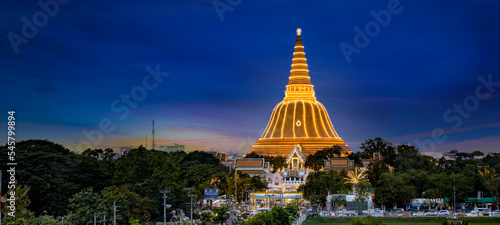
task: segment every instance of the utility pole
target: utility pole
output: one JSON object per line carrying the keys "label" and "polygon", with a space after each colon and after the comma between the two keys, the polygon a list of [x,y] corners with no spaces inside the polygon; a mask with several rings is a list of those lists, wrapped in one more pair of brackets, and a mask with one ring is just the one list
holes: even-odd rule
{"label": "utility pole", "polygon": [[163,195],[163,206],[164,216],[164,220],[163,224],[166,225],[166,207],[167,209],[166,200],[166,194],[170,192],[170,190],[166,189],[162,189],[164,190],[160,190],[160,193],[164,194]]}
{"label": "utility pole", "polygon": [[455,177],[455,173],[454,175],[454,201],[453,214],[453,218],[456,219],[456,192],[455,185],[456,187]]}
{"label": "utility pole", "polygon": [[120,211],[116,209],[120,207],[121,206],[116,206],[116,202],[114,200],[113,205],[113,223],[114,225],[118,224],[116,222],[117,217],[116,216],[116,212]]}
{"label": "utility pole", "polygon": [[[234,207],[233,209],[234,213],[236,213],[237,199],[237,168],[236,164],[237,160],[235,160],[235,165],[234,163],[235,171],[235,189],[234,200],[235,198],[234,202],[235,204],[234,203]],[[230,217],[231,223],[232,225],[233,217],[233,213],[230,212]]]}
{"label": "utility pole", "polygon": [[237,200],[237,168],[235,164],[235,204],[234,209],[236,212]]}
{"label": "utility pole", "polygon": [[197,197],[194,195],[188,195],[191,199],[191,208],[190,213],[191,221],[191,225],[193,224],[193,197]]}

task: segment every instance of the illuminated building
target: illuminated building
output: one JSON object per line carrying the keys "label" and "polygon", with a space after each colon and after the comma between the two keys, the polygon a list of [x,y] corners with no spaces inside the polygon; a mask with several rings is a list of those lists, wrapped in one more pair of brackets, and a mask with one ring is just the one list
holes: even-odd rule
{"label": "illuminated building", "polygon": [[344,157],[351,153],[347,146],[334,129],[327,111],[323,105],[316,100],[314,89],[310,81],[309,71],[301,38],[301,31],[299,27],[297,30],[297,38],[294,50],[289,82],[286,88],[284,100],[277,104],[272,113],[265,131],[252,147],[249,153],[254,152],[261,155],[274,156],[282,156],[287,157],[294,148],[296,144],[300,145],[302,153],[306,156],[321,150],[326,147],[331,147],[338,144],[342,149],[342,156]]}

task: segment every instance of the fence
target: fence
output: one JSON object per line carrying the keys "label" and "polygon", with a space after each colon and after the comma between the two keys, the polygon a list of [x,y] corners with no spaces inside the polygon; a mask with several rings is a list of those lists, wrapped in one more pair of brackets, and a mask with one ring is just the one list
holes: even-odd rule
{"label": "fence", "polygon": [[292,223],[292,225],[301,225],[307,218],[307,214],[304,214],[297,219],[297,220]]}

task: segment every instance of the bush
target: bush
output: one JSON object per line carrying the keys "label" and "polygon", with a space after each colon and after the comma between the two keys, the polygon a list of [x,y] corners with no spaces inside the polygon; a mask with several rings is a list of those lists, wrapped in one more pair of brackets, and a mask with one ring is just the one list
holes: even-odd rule
{"label": "bush", "polygon": [[298,209],[295,205],[289,204],[285,209],[290,215],[292,221],[295,221],[299,216]]}
{"label": "bush", "polygon": [[212,223],[213,215],[211,212],[203,212],[201,215],[201,217],[202,225],[207,225]]}
{"label": "bush", "polygon": [[258,214],[246,221],[241,222],[240,224],[245,225],[291,225],[292,223],[291,217],[289,213],[284,209],[280,207],[274,207],[271,211],[267,212],[263,212]]}
{"label": "bush", "polygon": [[251,219],[250,219],[245,223],[243,224],[250,225],[277,225],[273,217],[273,213],[271,212],[263,212],[256,215]]}
{"label": "bush", "polygon": [[379,219],[375,219],[371,216],[369,216],[365,218],[357,217],[350,220],[350,224],[353,225],[388,225]]}
{"label": "bush", "polygon": [[271,211],[273,218],[276,224],[285,225],[291,225],[292,221],[291,220],[290,215],[286,210],[281,207],[274,207]]}

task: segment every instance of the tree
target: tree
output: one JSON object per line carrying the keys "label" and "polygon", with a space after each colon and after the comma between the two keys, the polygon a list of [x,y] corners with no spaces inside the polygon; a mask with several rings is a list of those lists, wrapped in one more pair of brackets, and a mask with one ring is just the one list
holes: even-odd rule
{"label": "tree", "polygon": [[214,207],[213,212],[215,216],[214,215],[213,221],[216,223],[223,223],[227,221],[225,220],[228,220],[230,216],[228,212],[228,210],[227,206],[223,206],[221,207],[215,208]]}
{"label": "tree", "polygon": [[311,204],[319,205],[320,204],[325,205],[326,199],[328,192],[333,193],[347,193],[350,189],[350,185],[345,184],[344,179],[344,175],[339,173],[335,171],[331,171],[327,172],[317,172],[309,174],[306,184],[299,187],[299,190],[303,191],[305,199],[310,199]]}
{"label": "tree", "polygon": [[[100,194],[101,197],[98,208],[106,212],[106,215],[114,215],[113,214],[113,206],[114,202],[117,206],[120,206],[117,216],[118,217],[125,221],[136,220],[138,219],[140,223],[144,223],[149,221],[151,217],[151,212],[150,214],[149,207],[152,201],[147,197],[142,197],[136,193],[132,192],[125,186],[115,187],[117,186],[106,187]],[[112,217],[110,216],[108,222],[112,224]]]}
{"label": "tree", "polygon": [[[127,154],[121,157],[115,161],[114,166],[115,166],[113,180],[113,184],[118,187],[126,185],[129,190],[142,196],[158,196],[158,191],[164,189],[169,189],[170,193],[167,196],[171,205],[175,208],[186,208],[184,203],[188,200],[187,193],[184,189],[186,186],[183,174],[183,170],[180,165],[187,154],[178,152],[168,154],[164,152],[148,150],[142,146],[138,148],[130,150]],[[157,217],[163,214],[162,198],[151,198],[150,212],[152,217]]]}
{"label": "tree", "polygon": [[270,163],[270,168],[271,166],[272,171],[278,171],[283,169],[287,166],[286,162],[286,158],[282,156],[277,156],[275,157],[265,157],[268,162]]}
{"label": "tree", "polygon": [[16,185],[14,195],[11,195],[12,191],[7,191],[6,199],[15,199],[15,210],[12,210],[5,206],[5,215],[2,219],[2,224],[15,225],[28,225],[33,223],[34,218],[34,214],[27,209],[30,204],[29,193],[30,189],[21,185]]}
{"label": "tree", "polygon": [[394,147],[393,147],[391,142],[383,140],[382,138],[378,137],[374,139],[369,139],[362,143],[360,149],[362,149],[367,153],[371,155],[374,153],[379,152],[383,157],[383,159],[387,164],[392,165],[394,160],[396,156],[396,153]]}
{"label": "tree", "polygon": [[343,178],[347,181],[345,182],[348,183],[353,184],[353,192],[356,193],[356,185],[360,183],[365,181],[366,174],[361,169],[357,168],[355,168],[355,169],[348,172],[347,177]]}
{"label": "tree", "polygon": [[298,212],[299,209],[298,209],[296,205],[292,204],[288,204],[285,209],[289,214],[292,221],[294,221],[300,216]]}
{"label": "tree", "polygon": [[[113,168],[112,161],[99,160],[90,156],[77,154],[58,144],[45,140],[28,140],[16,142],[16,161],[23,162],[23,166],[16,169],[16,177],[19,184],[30,188],[29,195],[31,202],[28,209],[38,215],[45,213],[49,215],[65,215],[68,211],[67,206],[71,197],[76,193],[85,188],[92,187],[96,190],[100,190],[111,184],[111,179],[113,172]],[[0,164],[3,171],[7,171],[7,146],[0,146]]]}
{"label": "tree", "polygon": [[184,166],[190,165],[205,164],[212,165],[216,165],[220,164],[218,159],[213,156],[215,155],[206,152],[200,151],[193,151],[195,152],[191,152],[184,156],[183,161],[182,159],[181,164]]}
{"label": "tree", "polygon": [[254,152],[252,152],[250,153],[245,155],[244,157],[247,158],[262,158],[264,157]]}
{"label": "tree", "polygon": [[399,173],[404,173],[408,171],[413,169],[424,170],[431,172],[436,171],[436,166],[433,162],[432,158],[420,154],[418,150],[414,146],[404,145],[399,145],[397,148],[399,154],[395,157],[393,165]]}
{"label": "tree", "polygon": [[284,209],[281,207],[274,207],[271,211],[274,221],[276,224],[285,225],[291,225],[292,221],[291,220],[290,214]]}
{"label": "tree", "polygon": [[313,170],[318,171],[323,168],[324,165],[324,161],[329,158],[333,158],[340,157],[342,148],[337,145],[335,145],[329,148],[324,148],[324,149],[313,154],[311,154],[306,157],[305,167],[309,168]]}
{"label": "tree", "polygon": [[471,153],[470,152],[469,157],[474,158],[476,156],[484,156],[484,153],[480,151],[475,151]]}
{"label": "tree", "polygon": [[201,217],[202,225],[207,225],[212,223],[214,215],[210,212],[203,212],[201,215]]}
{"label": "tree", "polygon": [[484,184],[491,194],[491,195],[496,197],[497,201],[497,206],[498,204],[498,197],[500,197],[500,178],[496,172],[487,168],[483,168],[482,172],[481,170],[479,171],[482,178]]}
{"label": "tree", "polygon": [[198,199],[204,199],[204,192],[205,188],[216,188],[219,183],[220,185],[220,180],[224,180],[228,173],[228,169],[224,166],[219,164],[215,165],[211,164],[198,164],[187,167],[182,170],[181,175],[182,179],[187,187],[192,187],[191,194],[196,195]]}
{"label": "tree", "polygon": [[369,164],[367,175],[367,177],[372,186],[376,186],[376,182],[378,181],[380,177],[383,173],[387,173],[389,172],[389,168],[387,164],[383,161],[381,160],[377,160]]}
{"label": "tree", "polygon": [[[262,191],[266,189],[267,187],[267,181],[263,179],[259,176],[255,176],[251,177],[249,175],[238,172],[237,183],[237,201],[239,202],[241,201],[243,197],[245,192],[249,190],[258,191]],[[228,180],[225,192],[227,194],[234,195],[235,184],[234,183],[234,173],[232,177],[228,177],[227,181]]]}
{"label": "tree", "polygon": [[341,157],[342,147],[338,145],[334,145],[334,146],[327,148],[325,148],[321,151],[323,151],[327,154],[324,154],[329,158],[336,158]]}
{"label": "tree", "polygon": [[384,206],[390,206],[394,204],[404,203],[408,203],[414,198],[414,194],[411,186],[406,185],[402,177],[392,173],[385,173],[380,176],[380,180],[377,182],[377,186],[375,188],[375,202]]}
{"label": "tree", "polygon": [[361,145],[360,149],[364,150],[365,153],[371,154],[379,152],[381,153],[386,150],[389,146],[392,146],[392,143],[384,140],[382,138],[378,137],[374,139],[368,139],[363,143],[361,143]]}
{"label": "tree", "polygon": [[56,225],[63,224],[63,221],[56,220],[53,216],[47,215],[42,215],[33,219],[31,223],[29,224],[44,225]]}
{"label": "tree", "polygon": [[278,225],[275,220],[272,212],[270,211],[265,211],[267,212],[262,212],[256,215],[252,218],[247,221],[242,223],[244,225]]}
{"label": "tree", "polygon": [[73,197],[69,199],[69,203],[68,207],[70,211],[69,222],[75,224],[83,224],[81,225],[87,224],[89,225],[93,223],[94,214],[97,212],[100,201],[100,197],[99,193],[94,192],[92,188],[87,188],[73,195]]}

